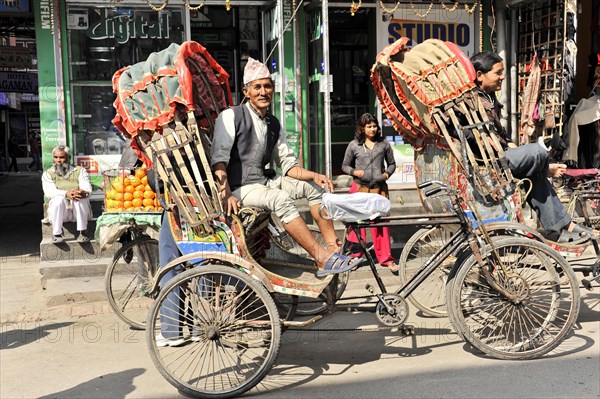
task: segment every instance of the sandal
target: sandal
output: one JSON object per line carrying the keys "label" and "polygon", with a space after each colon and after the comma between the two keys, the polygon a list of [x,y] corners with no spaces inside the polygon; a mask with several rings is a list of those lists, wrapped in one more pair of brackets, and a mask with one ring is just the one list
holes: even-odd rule
{"label": "sandal", "polygon": [[399,271],[399,268],[397,264],[394,263],[396,262],[392,262],[382,265],[388,268],[392,274],[397,275],[398,275]]}
{"label": "sandal", "polygon": [[574,230],[570,232],[566,229],[562,230],[556,241],[558,243],[581,243],[589,240],[591,236],[587,232],[583,232],[583,230],[575,231],[580,229],[575,228]]}
{"label": "sandal", "polygon": [[364,259],[360,259],[338,253],[333,253],[327,260],[324,265],[324,269],[319,269],[316,273],[318,277],[322,277],[331,274],[336,274],[345,272],[353,269],[363,264],[365,261]]}
{"label": "sandal", "polygon": [[[346,241],[344,252],[346,254],[357,254],[357,256],[362,256],[363,254],[363,250],[362,246],[358,243],[356,242]],[[373,243],[371,242],[366,242],[366,245],[367,251],[371,251],[373,248]]]}
{"label": "sandal", "polygon": [[591,237],[595,236],[593,235],[598,235],[598,232],[594,230],[595,229],[583,225],[577,224],[576,223],[574,229],[573,227],[573,232],[582,233],[584,233]]}

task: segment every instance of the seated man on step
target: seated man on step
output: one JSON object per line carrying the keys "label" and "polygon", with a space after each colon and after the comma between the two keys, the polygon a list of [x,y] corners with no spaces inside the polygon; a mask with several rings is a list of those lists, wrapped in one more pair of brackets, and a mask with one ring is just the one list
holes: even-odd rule
{"label": "seated man on step", "polygon": [[[333,191],[333,184],[329,178],[324,175],[304,169],[299,164],[287,142],[286,137],[278,119],[269,112],[274,90],[274,85],[267,66],[251,58],[244,69],[243,92],[249,103],[230,108],[222,112],[216,120],[211,151],[211,163],[218,181],[224,208],[228,215],[237,212],[241,206],[255,207],[265,209],[275,213],[282,220],[285,230],[316,260],[319,276],[331,273],[339,273],[350,270],[362,262],[358,259],[338,253],[339,246],[332,222],[321,217],[318,211],[321,201],[322,191],[308,182],[312,182],[319,187]],[[311,213],[328,245],[327,249],[321,247],[310,232],[295,206],[295,199],[308,198]],[[264,169],[273,162],[282,169],[282,175],[278,176]]]}
{"label": "seated man on step", "polygon": [[53,230],[53,243],[58,244],[64,242],[63,231],[62,227],[64,222],[76,220],[79,233],[77,240],[82,243],[90,241],[86,232],[88,221],[91,215],[90,202],[89,198],[92,188],[88,173],[85,169],[79,166],[73,167],[70,163],[71,157],[69,148],[65,146],[57,146],[52,150],[53,166],[42,175],[42,182],[44,194],[49,200],[47,214]]}

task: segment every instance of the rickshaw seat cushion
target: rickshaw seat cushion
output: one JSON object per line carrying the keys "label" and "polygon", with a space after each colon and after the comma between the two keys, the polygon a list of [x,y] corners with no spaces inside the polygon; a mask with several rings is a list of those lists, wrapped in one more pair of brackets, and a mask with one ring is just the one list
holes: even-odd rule
{"label": "rickshaw seat cushion", "polygon": [[567,169],[564,171],[564,175],[568,176],[568,177],[576,179],[583,178],[592,178],[598,175],[599,173],[598,169],[590,168],[592,169]]}
{"label": "rickshaw seat cushion", "polygon": [[391,202],[386,198],[378,194],[366,193],[361,193],[357,192],[352,194],[337,194],[325,193],[322,198],[322,206],[327,212],[328,217],[332,219],[351,223],[366,220],[373,220],[390,212],[391,206]]}

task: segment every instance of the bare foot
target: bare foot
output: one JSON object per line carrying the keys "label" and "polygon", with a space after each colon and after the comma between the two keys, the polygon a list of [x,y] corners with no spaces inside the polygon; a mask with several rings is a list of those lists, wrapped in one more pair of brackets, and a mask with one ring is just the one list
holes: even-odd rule
{"label": "bare foot", "polygon": [[338,238],[335,242],[331,242],[327,244],[327,247],[328,253],[340,252],[342,245],[341,241]]}
{"label": "bare foot", "polygon": [[555,178],[557,178],[562,177],[568,165],[564,164],[552,163],[550,165],[549,163],[548,177]]}

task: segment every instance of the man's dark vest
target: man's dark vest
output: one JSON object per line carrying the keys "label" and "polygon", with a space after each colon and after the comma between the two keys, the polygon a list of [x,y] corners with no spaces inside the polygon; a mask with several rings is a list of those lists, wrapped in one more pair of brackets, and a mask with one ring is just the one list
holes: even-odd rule
{"label": "man's dark vest", "polygon": [[[248,176],[249,172],[258,150],[257,136],[255,132],[250,110],[244,105],[241,105],[232,107],[234,113],[235,133],[235,139],[231,151],[230,159],[227,168],[227,173],[229,185],[232,191],[238,188],[244,184],[245,177]],[[280,122],[272,114],[267,113],[265,117],[267,125],[266,149],[261,164],[263,168],[272,161],[271,157],[272,152],[279,138],[280,128]]]}

